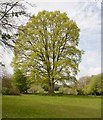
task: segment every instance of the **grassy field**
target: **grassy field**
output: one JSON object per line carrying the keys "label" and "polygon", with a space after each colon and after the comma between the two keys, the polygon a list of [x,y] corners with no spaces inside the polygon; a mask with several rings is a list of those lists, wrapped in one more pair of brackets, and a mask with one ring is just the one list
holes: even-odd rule
{"label": "grassy field", "polygon": [[101,99],[100,97],[88,96],[89,97],[83,96],[51,96],[33,95],[24,95],[20,96],[3,96],[3,118],[97,118],[101,117]]}

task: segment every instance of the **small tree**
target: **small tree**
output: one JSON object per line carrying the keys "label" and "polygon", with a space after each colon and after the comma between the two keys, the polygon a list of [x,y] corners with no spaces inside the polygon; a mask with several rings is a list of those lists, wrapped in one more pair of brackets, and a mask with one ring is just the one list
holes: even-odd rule
{"label": "small tree", "polygon": [[29,88],[29,83],[26,77],[20,69],[16,69],[14,72],[14,76],[13,76],[15,83],[15,84],[22,94],[23,93],[27,93],[27,91]]}
{"label": "small tree", "polygon": [[2,80],[0,80],[2,83],[2,88],[0,92],[2,92],[2,94],[11,95],[19,95],[20,93],[20,92],[16,86],[14,85],[13,84],[12,77],[10,75],[6,74],[2,77]]}
{"label": "small tree", "polygon": [[91,77],[89,76],[83,76],[85,77],[81,77],[77,83],[76,88],[77,86],[76,90],[77,88],[78,94],[84,94],[83,90],[86,85],[88,85],[91,79]]}

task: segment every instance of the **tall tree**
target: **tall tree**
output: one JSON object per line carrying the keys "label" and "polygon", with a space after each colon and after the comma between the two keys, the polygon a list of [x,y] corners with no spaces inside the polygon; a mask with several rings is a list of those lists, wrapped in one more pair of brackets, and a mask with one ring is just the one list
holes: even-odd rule
{"label": "tall tree", "polygon": [[14,51],[14,58],[13,63],[14,67],[17,66],[21,69],[25,70],[26,75],[30,77],[31,77],[32,80],[37,81],[41,81],[47,84],[50,92],[54,92],[54,87],[55,83],[59,81],[60,82],[66,83],[66,81],[75,81],[76,79],[75,77],[78,72],[78,66],[81,60],[82,51],[78,49],[79,37],[79,32],[80,30],[74,21],[69,18],[68,17],[66,13],[60,13],[60,11],[56,11],[52,12],[53,11],[46,11],[44,10],[40,12],[35,16],[33,15],[24,27],[23,25],[18,29],[23,29],[23,31],[18,30],[18,38],[16,41]]}

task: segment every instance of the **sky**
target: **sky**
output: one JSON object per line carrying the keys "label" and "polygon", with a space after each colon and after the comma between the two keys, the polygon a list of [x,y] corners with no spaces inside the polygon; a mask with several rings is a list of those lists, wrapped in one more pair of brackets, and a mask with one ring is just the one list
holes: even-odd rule
{"label": "sky", "polygon": [[[36,14],[40,11],[45,10],[53,11],[55,10],[59,10],[62,12],[66,12],[69,18],[75,21],[80,29],[80,34],[79,41],[80,39],[79,45],[79,49],[81,49],[85,51],[84,55],[82,56],[82,60],[79,66],[80,73],[79,71],[77,78],[79,78],[83,76],[99,74],[101,71],[101,0],[83,0],[85,1],[79,0],[55,0],[55,2],[51,2],[54,0],[49,0],[49,2],[46,0],[35,0],[35,2],[34,2],[31,0],[26,1],[30,3],[33,5],[35,4],[37,6],[35,7],[28,6],[28,11],[32,13],[32,14]],[[3,60],[9,73],[13,73],[13,69],[10,67],[10,63],[12,59],[13,54],[9,51],[7,51],[0,49],[0,53],[3,55],[1,59]]]}

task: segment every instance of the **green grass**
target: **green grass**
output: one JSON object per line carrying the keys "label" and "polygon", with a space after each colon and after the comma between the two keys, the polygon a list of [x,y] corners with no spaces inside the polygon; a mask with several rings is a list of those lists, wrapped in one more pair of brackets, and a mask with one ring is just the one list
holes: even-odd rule
{"label": "green grass", "polygon": [[20,96],[3,96],[3,118],[100,118],[101,116],[101,99],[100,97],[90,96],[53,96],[31,95],[24,95]]}

